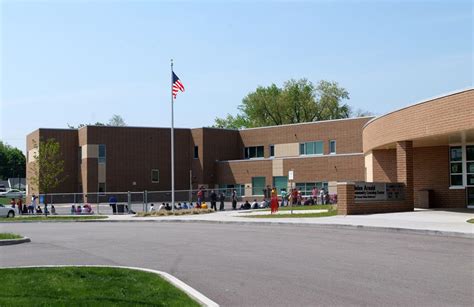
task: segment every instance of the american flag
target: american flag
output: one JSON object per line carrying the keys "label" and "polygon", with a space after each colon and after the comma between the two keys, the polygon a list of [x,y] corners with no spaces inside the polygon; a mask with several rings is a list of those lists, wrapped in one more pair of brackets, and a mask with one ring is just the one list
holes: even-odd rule
{"label": "american flag", "polygon": [[173,98],[176,99],[176,94],[177,96],[178,91],[184,92],[185,90],[184,86],[176,74],[173,71],[172,75],[173,77],[172,92]]}

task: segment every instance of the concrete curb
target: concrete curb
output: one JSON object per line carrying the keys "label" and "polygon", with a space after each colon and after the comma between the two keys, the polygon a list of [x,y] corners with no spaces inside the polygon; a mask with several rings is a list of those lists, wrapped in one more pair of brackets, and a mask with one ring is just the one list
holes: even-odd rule
{"label": "concrete curb", "polygon": [[223,221],[201,220],[173,220],[158,219],[154,220],[109,220],[81,221],[84,222],[88,222],[125,223],[146,222],[161,223],[198,223],[221,224],[259,225],[267,226],[271,225],[286,226],[309,227],[320,228],[328,228],[347,229],[352,230],[356,229],[361,230],[390,232],[412,234],[426,235],[467,238],[474,239],[474,233],[469,233],[445,231],[439,230],[419,229],[395,227],[386,227],[344,224],[323,224],[295,223],[281,222],[259,221],[250,222],[244,221]]}
{"label": "concrete curb", "polygon": [[14,245],[19,244],[31,242],[31,239],[27,237],[22,237],[24,238],[14,239],[0,240],[0,246]]}
{"label": "concrete curb", "polygon": [[153,273],[158,275],[176,287],[184,292],[193,299],[203,306],[218,307],[219,305],[195,289],[168,273],[151,269],[142,268],[138,267],[118,266],[104,265],[41,265],[37,266],[20,266],[4,267],[0,267],[0,269],[21,268],[46,268],[69,267],[88,267],[111,268],[128,269]]}

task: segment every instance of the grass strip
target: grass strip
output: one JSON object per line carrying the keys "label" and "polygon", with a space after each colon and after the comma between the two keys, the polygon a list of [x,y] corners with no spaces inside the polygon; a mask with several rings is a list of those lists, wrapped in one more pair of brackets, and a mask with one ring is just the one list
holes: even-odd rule
{"label": "grass strip", "polygon": [[21,236],[16,234],[10,233],[0,233],[0,240],[4,240],[19,239],[24,238]]}
{"label": "grass strip", "polygon": [[473,223],[474,225],[474,219],[471,219],[466,221],[469,223]]}
{"label": "grass strip", "polygon": [[0,269],[0,284],[9,286],[0,292],[0,306],[128,306],[200,306],[183,292],[159,276],[152,273],[120,268],[78,267],[64,267],[62,268],[34,268]]}
{"label": "grass strip", "polygon": [[29,221],[33,222],[40,221],[73,221],[88,220],[105,219],[109,217],[101,215],[79,216],[52,216],[50,215],[46,217],[43,215],[44,216],[37,215],[39,216],[17,216],[14,218],[0,218],[0,222],[16,222]]}

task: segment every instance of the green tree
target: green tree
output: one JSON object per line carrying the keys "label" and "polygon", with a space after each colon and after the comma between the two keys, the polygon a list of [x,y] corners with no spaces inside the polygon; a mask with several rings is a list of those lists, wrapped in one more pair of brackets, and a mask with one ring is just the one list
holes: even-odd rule
{"label": "green tree", "polygon": [[242,104],[238,106],[239,113],[234,116],[229,114],[224,118],[216,118],[214,127],[235,129],[307,122],[332,119],[346,118],[350,116],[350,107],[342,101],[349,99],[349,93],[336,82],[320,81],[316,85],[306,79],[294,80],[293,79],[284,83],[283,87],[281,88],[274,84],[267,87],[258,87],[255,91],[250,93],[242,99]]}
{"label": "green tree", "polygon": [[124,120],[120,115],[114,114],[110,120],[109,121],[107,125],[110,126],[118,126],[122,127],[127,126],[127,125]]}
{"label": "green tree", "polygon": [[36,187],[38,194],[47,194],[53,190],[62,182],[67,178],[63,175],[64,169],[64,163],[59,142],[54,139],[49,139],[45,141],[40,141],[40,144],[34,144],[35,152],[33,156],[35,160],[31,164],[31,169],[33,174],[29,181]]}
{"label": "green tree", "polygon": [[22,151],[0,141],[0,179],[5,180],[9,178],[14,178],[18,177],[23,178],[26,176],[26,160],[25,156]]}

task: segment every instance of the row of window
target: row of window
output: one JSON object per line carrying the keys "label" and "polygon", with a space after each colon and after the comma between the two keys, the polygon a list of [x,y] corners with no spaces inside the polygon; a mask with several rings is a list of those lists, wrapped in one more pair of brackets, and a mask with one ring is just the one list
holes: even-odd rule
{"label": "row of window", "polygon": [[[474,186],[474,145],[470,145],[468,146],[454,146],[450,147],[450,182],[451,186]],[[464,183],[464,175],[466,178],[466,183]]]}
{"label": "row of window", "polygon": [[[324,141],[315,141],[311,142],[300,143],[299,148],[299,155],[324,155]],[[260,158],[264,158],[264,146],[252,146],[244,148],[244,159]],[[336,140],[329,140],[329,154],[336,154]],[[270,145],[269,147],[270,157],[275,157],[275,145]]]}
{"label": "row of window", "polygon": [[[311,195],[312,191],[315,187],[319,190],[324,188],[327,192],[328,186],[328,182],[307,182],[305,183],[296,183],[295,186],[297,190],[300,190],[302,195],[305,196]],[[263,191],[266,187],[266,177],[260,176],[262,177],[252,177],[252,195],[263,195]],[[282,190],[287,191],[288,183],[288,177],[284,176],[277,176],[273,178],[273,183],[272,187],[274,187],[277,189],[277,193],[280,195]]]}

